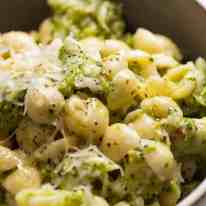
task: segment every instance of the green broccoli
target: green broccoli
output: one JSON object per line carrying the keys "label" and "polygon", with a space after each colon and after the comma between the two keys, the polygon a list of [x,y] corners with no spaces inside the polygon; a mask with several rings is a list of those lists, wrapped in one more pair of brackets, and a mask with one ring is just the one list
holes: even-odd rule
{"label": "green broccoli", "polygon": [[[102,196],[106,198],[110,195],[114,195],[115,196],[115,192],[113,190],[115,186],[114,185],[118,182],[122,175],[122,171],[121,167],[109,159],[105,156],[94,146],[90,146],[90,147],[77,152],[72,154],[68,154],[64,159],[57,167],[55,170],[55,176],[52,181],[56,185],[60,188],[66,190],[70,190],[79,186],[84,185],[90,188],[94,194]],[[119,197],[112,197],[115,198],[121,198]]]}
{"label": "green broccoli", "polygon": [[168,197],[168,201],[170,201],[175,204],[170,206],[175,206],[180,197],[181,192],[179,187],[177,174],[174,174],[171,178],[166,181],[160,180],[158,176],[154,172],[148,164],[145,158],[144,152],[152,152],[152,148],[146,148],[142,151],[137,149],[136,150],[132,150],[127,154],[122,162],[122,166],[124,169],[124,174],[122,179],[124,183],[126,192],[130,203],[135,206],[134,201],[135,197],[139,196],[143,198],[145,205],[159,205],[160,197],[164,192],[166,188],[172,188],[170,193],[167,193]]}
{"label": "green broccoli", "polygon": [[153,172],[147,164],[144,159],[142,152],[140,152],[136,150],[131,150],[125,157],[122,164],[125,172],[123,179],[125,183],[128,194],[132,199],[136,194],[137,194],[141,195],[147,203],[148,202],[152,202],[156,201],[161,191],[163,186],[163,182],[160,181]]}
{"label": "green broccoli", "polygon": [[19,192],[16,196],[16,201],[18,205],[19,206],[69,206],[67,205],[74,206],[91,206],[95,205],[96,202],[101,203],[98,205],[103,206],[107,206],[107,204],[104,200],[91,194],[89,190],[88,189],[83,187],[78,189],[69,191],[61,190],[55,190],[52,186],[48,185],[46,185],[39,189],[29,189]]}
{"label": "green broccoli", "polygon": [[0,190],[0,206],[6,206],[7,205],[6,202],[6,193],[1,187]]}
{"label": "green broccoli", "polygon": [[105,38],[118,38],[122,37],[125,27],[123,20],[122,10],[121,5],[118,1],[98,0],[48,0],[49,6],[52,8],[54,15],[44,22],[40,28],[40,34],[39,32],[40,41],[46,42],[51,40],[55,37],[59,37],[64,38],[70,34],[79,39],[91,36],[97,36]]}
{"label": "green broccoli", "polygon": [[64,96],[68,97],[76,90],[89,89],[90,92],[94,93],[103,94],[107,93],[110,87],[110,82],[106,79],[104,75],[102,63],[93,59],[82,49],[81,44],[69,36],[64,42],[64,44],[59,53],[59,58],[65,68],[66,66],[66,72],[64,80],[59,84],[59,89]]}
{"label": "green broccoli", "polygon": [[206,114],[206,60],[202,58],[198,58],[195,63],[196,71],[196,77],[197,83],[196,88],[192,95],[188,98],[180,102],[180,105],[184,113],[184,116],[190,117],[194,117],[199,118],[204,117]]}
{"label": "green broccoli", "polygon": [[[135,150],[130,151],[120,163],[120,165],[112,161],[99,151],[96,146],[92,146],[73,153],[68,153],[59,165],[50,167],[54,169],[49,169],[49,177],[46,175],[45,181],[49,182],[57,186],[57,188],[69,191],[82,185],[83,185],[91,189],[92,193],[100,196],[106,199],[112,205],[124,200],[130,204],[128,205],[136,206],[143,202],[148,205],[159,201],[159,196],[164,190],[167,185],[169,186],[177,177],[174,175],[171,180],[163,181],[156,175],[144,159],[142,152]],[[144,152],[149,152],[148,149]]]}
{"label": "green broccoli", "polygon": [[177,183],[179,182],[172,180],[174,181],[172,181],[167,185],[166,185],[160,195],[160,205],[163,206],[176,206],[176,204],[180,198],[181,196],[181,190],[180,183]]}
{"label": "green broccoli", "polygon": [[19,122],[23,117],[23,107],[17,104],[13,103],[9,101],[4,101],[0,102],[0,135],[2,135],[2,137],[7,137],[12,134],[17,127]]}
{"label": "green broccoli", "polygon": [[185,118],[184,118],[179,126],[173,131],[171,131],[171,135],[170,133],[173,149],[174,151],[177,156],[200,156],[198,157],[206,158],[205,152],[206,148],[206,118],[199,119]]}

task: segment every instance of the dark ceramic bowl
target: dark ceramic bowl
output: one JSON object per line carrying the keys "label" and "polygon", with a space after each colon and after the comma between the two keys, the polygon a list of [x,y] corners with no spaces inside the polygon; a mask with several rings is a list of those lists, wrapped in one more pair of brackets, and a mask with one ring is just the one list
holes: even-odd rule
{"label": "dark ceramic bowl", "polygon": [[[125,5],[125,12],[129,11],[129,15],[127,15],[128,27],[129,30],[134,30],[138,26],[145,27],[159,33],[166,34],[175,40],[182,48],[186,55],[195,57],[200,55],[206,57],[206,13],[204,9],[206,8],[206,0],[185,0],[158,0],[165,9],[161,9],[161,13],[158,9],[159,5],[156,0],[122,0]],[[39,23],[50,14],[49,8],[47,7],[46,0],[1,0],[0,11],[0,32],[5,32],[13,30],[20,30],[29,31],[38,28]],[[193,205],[200,206],[206,206],[206,199],[202,198],[206,192],[206,180],[186,198],[177,205],[180,206],[189,206]],[[143,12],[149,4],[151,11],[149,12]],[[169,6],[174,8],[172,12],[168,10]],[[133,21],[135,17],[138,21]],[[136,17],[137,13],[138,13],[137,19]]]}

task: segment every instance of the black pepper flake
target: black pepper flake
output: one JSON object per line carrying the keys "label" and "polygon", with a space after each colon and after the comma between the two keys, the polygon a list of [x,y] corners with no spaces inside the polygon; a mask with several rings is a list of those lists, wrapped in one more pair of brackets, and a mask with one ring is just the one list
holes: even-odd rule
{"label": "black pepper flake", "polygon": [[120,177],[121,173],[122,172],[118,169],[108,172],[110,182],[111,181],[115,181]]}
{"label": "black pepper flake", "polygon": [[134,96],[135,92],[136,91],[132,91],[131,94],[131,96]]}
{"label": "black pepper flake", "polygon": [[95,179],[92,183],[92,184],[96,191],[97,190],[101,190],[103,186],[102,181],[99,179]]}
{"label": "black pepper flake", "polygon": [[129,155],[127,153],[124,157],[124,158],[126,161],[127,163],[129,160]]}
{"label": "black pepper flake", "polygon": [[165,163],[164,167],[167,168],[169,167],[169,163]]}
{"label": "black pepper flake", "polygon": [[135,176],[132,172],[130,175],[131,179],[134,179],[135,177]]}
{"label": "black pepper flake", "polygon": [[149,61],[154,62],[154,60],[152,56],[151,58],[150,56]]}
{"label": "black pepper flake", "polygon": [[111,147],[111,143],[107,143],[107,146],[110,147]]}
{"label": "black pepper flake", "polygon": [[165,136],[162,137],[162,142],[165,143],[167,142],[167,137]]}
{"label": "black pepper flake", "polygon": [[39,145],[38,138],[38,136],[35,136],[33,140],[33,142],[37,147]]}
{"label": "black pepper flake", "polygon": [[93,152],[95,150],[93,148],[89,148],[89,152]]}
{"label": "black pepper flake", "polygon": [[52,109],[50,109],[48,110],[50,114],[54,114],[54,110]]}

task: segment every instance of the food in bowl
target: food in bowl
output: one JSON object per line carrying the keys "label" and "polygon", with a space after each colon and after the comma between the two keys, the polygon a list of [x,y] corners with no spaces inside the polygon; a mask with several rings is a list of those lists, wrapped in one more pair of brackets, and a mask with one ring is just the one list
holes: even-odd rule
{"label": "food in bowl", "polygon": [[141,28],[134,34],[126,33],[121,8],[121,4],[116,1],[96,0],[49,0],[49,4],[54,11],[54,15],[43,22],[38,31],[30,33],[18,32],[11,32],[0,35],[0,139],[1,205],[34,206],[91,206],[95,205],[110,206],[175,206],[177,202],[195,188],[204,177],[206,135],[206,61],[200,57],[196,61],[184,62],[182,53],[172,40],[166,37]]}

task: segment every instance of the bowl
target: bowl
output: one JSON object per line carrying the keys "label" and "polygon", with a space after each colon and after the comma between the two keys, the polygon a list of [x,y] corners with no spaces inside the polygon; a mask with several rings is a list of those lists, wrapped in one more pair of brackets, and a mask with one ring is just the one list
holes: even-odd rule
{"label": "bowl", "polygon": [[[44,19],[50,15],[50,11],[45,0],[2,0],[0,8],[0,32],[5,32],[13,30],[20,30],[29,31],[38,28],[39,23]],[[191,206],[195,204],[197,206],[206,206],[206,196],[204,199],[203,197],[206,192],[206,180],[204,180],[192,193],[178,204],[178,206]],[[199,55],[204,48],[205,50],[204,44],[202,45],[198,45],[199,47],[195,46],[194,53],[190,56],[195,56]],[[206,9],[206,0],[196,0],[199,4],[197,5],[202,13],[203,8]],[[195,43],[194,39],[195,34],[193,35],[188,35],[186,39],[191,42],[190,47]],[[164,28],[156,26],[155,31],[164,34]],[[182,38],[182,42],[184,42],[183,46],[187,47],[187,42]],[[177,42],[181,43],[181,35],[177,38]],[[151,28],[151,23],[147,24],[149,25],[145,25],[146,28]],[[134,29],[134,25],[131,21],[130,23],[132,26]],[[176,40],[175,35],[172,38]],[[183,0],[179,0],[179,2],[183,2]],[[124,0],[127,1],[133,1],[131,0]],[[198,47],[199,49],[200,52],[198,52]]]}

